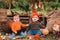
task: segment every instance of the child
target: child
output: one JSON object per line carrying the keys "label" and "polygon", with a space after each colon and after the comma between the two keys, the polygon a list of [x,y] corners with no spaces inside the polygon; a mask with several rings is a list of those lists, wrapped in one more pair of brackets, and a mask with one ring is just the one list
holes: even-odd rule
{"label": "child", "polygon": [[42,35],[42,32],[40,30],[41,25],[39,21],[38,23],[39,17],[36,10],[34,8],[32,11],[31,21],[32,21],[30,24],[29,30],[27,34],[28,37],[30,37],[34,36],[34,38],[40,38],[40,35]]}
{"label": "child", "polygon": [[20,27],[24,27],[28,26],[28,24],[24,24],[21,22],[18,14],[15,14],[13,18],[13,22],[14,21],[11,26],[12,34],[12,35],[10,36],[15,37],[15,35],[19,33],[23,38],[25,36],[21,29],[23,29]]}

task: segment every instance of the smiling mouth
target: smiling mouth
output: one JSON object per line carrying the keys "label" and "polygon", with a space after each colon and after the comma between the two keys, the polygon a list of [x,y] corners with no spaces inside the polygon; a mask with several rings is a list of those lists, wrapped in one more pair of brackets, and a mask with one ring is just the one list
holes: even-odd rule
{"label": "smiling mouth", "polygon": [[35,18],[34,20],[36,20]]}

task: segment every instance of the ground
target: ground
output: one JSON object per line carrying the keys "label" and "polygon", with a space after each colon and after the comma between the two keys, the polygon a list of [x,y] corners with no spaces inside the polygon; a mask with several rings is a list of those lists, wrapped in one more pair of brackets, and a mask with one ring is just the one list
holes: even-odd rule
{"label": "ground", "polygon": [[[59,40],[60,40],[60,37],[56,37],[56,39],[54,36],[48,35],[46,36],[40,37],[40,39],[32,38],[34,39],[24,38],[19,38],[13,40]],[[5,40],[11,40],[13,39],[11,39],[7,37],[6,36]]]}

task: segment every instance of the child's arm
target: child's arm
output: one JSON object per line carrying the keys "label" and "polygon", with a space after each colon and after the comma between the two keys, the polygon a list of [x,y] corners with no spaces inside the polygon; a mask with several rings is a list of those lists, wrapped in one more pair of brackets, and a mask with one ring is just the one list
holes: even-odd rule
{"label": "child's arm", "polygon": [[45,27],[44,24],[43,24],[39,22],[40,27],[43,28]]}
{"label": "child's arm", "polygon": [[22,28],[23,27],[25,27],[29,26],[29,24],[25,24],[21,23]]}

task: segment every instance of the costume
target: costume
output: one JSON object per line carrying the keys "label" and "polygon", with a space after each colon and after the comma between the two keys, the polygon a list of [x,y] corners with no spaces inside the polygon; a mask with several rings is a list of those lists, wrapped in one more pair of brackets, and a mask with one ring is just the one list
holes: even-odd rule
{"label": "costume", "polygon": [[36,10],[34,9],[32,9],[32,13],[31,20],[33,22],[30,23],[29,30],[27,33],[27,36],[33,36],[33,34],[35,38],[40,38],[40,35],[42,35],[42,31],[41,33],[40,28],[41,26],[39,20],[38,22],[39,18],[39,17]]}

